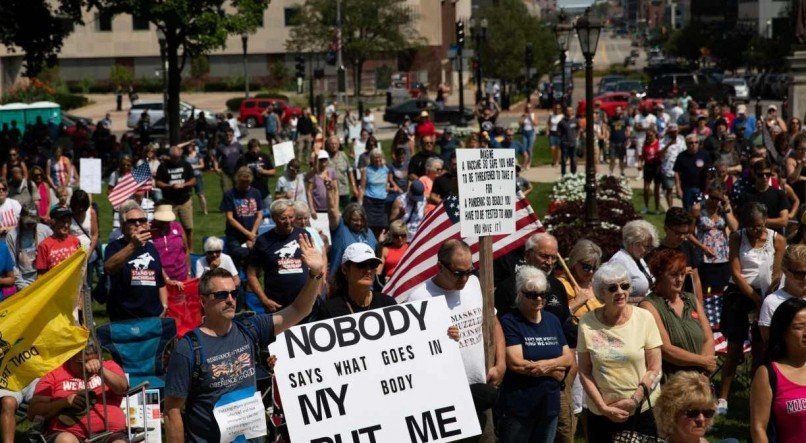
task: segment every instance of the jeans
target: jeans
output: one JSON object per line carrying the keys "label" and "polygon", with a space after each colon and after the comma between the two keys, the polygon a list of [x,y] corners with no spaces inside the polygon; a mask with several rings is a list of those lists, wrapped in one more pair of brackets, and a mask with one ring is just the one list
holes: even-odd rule
{"label": "jeans", "polygon": [[683,208],[688,211],[693,205],[695,201],[695,199],[701,192],[700,188],[696,187],[689,188],[684,188],[682,191],[682,196]]}
{"label": "jeans", "polygon": [[525,148],[527,153],[529,153],[531,159],[533,154],[532,150],[535,142],[535,130],[523,130],[523,144]]}
{"label": "jeans", "polygon": [[545,416],[517,417],[507,416],[503,416],[498,424],[500,440],[501,443],[552,443],[554,442],[558,421],[558,416],[553,416],[549,417]]}
{"label": "jeans", "polygon": [[564,175],[566,174],[566,160],[570,160],[570,173],[575,175],[577,171],[576,156],[576,145],[571,145],[561,144],[561,174]]}

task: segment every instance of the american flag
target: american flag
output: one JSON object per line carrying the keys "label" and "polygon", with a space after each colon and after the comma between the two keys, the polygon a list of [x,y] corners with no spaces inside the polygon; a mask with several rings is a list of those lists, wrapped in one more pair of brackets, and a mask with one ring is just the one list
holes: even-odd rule
{"label": "american flag", "polygon": [[146,192],[152,190],[152,178],[150,169],[148,163],[143,163],[121,178],[108,196],[110,202],[115,209],[132,196],[137,190],[142,190]]}
{"label": "american flag", "polygon": [[0,226],[5,227],[11,227],[16,226],[18,222],[18,218],[13,209],[8,209],[10,210],[5,211],[0,214]]}
{"label": "american flag", "polygon": [[[437,253],[441,245],[448,239],[460,239],[459,202],[457,196],[451,195],[427,215],[420,225],[400,263],[382,291],[395,298],[401,303],[407,301],[411,291],[438,272],[437,261]],[[493,258],[498,258],[523,245],[528,238],[535,233],[544,231],[543,226],[526,198],[519,194],[516,204],[516,230],[513,234],[493,236]],[[478,236],[463,239],[470,245],[474,265],[478,265],[479,257],[478,251],[479,245]]]}

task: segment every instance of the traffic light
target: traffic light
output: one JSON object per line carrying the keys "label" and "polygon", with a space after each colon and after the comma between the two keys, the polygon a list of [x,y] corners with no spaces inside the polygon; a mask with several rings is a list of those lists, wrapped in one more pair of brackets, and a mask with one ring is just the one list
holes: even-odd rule
{"label": "traffic light", "polygon": [[456,20],[456,43],[460,48],[464,48],[465,38],[465,33],[464,22],[461,20]]}
{"label": "traffic light", "polygon": [[300,55],[296,55],[296,62],[295,66],[296,72],[296,77],[299,78],[304,78],[305,76],[305,64],[304,57]]}

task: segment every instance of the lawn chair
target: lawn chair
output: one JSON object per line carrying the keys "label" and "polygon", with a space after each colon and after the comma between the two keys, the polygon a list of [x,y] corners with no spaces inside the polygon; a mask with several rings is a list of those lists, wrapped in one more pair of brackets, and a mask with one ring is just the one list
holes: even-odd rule
{"label": "lawn chair", "polygon": [[192,278],[202,277],[200,276],[202,275],[196,275],[196,264],[200,259],[204,257],[204,254],[200,254],[192,253],[190,255],[190,274]]}
{"label": "lawn chair", "polygon": [[101,347],[110,353],[114,361],[119,364],[128,376],[130,385],[135,386],[147,381],[151,388],[161,388],[165,386],[164,378],[167,367],[167,356],[176,339],[176,324],[173,318],[162,318],[154,317],[109,323],[96,328],[96,333]]}

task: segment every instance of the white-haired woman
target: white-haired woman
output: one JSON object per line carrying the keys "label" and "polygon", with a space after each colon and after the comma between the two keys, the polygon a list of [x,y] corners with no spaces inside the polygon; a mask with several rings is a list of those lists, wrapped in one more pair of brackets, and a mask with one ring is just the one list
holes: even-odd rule
{"label": "white-haired woman", "polygon": [[442,174],[444,164],[443,160],[437,157],[431,157],[426,160],[425,167],[425,174],[417,179],[422,182],[424,186],[424,194],[426,198],[425,215],[426,215],[437,206],[440,200],[438,196],[434,199],[432,199],[431,194],[435,180]]}
{"label": "white-haired woman", "polygon": [[655,435],[655,422],[645,398],[648,394],[653,402],[660,392],[654,390],[661,373],[661,347],[663,343],[657,326],[650,312],[627,303],[631,288],[631,278],[627,270],[619,264],[607,263],[598,269],[593,278],[594,295],[605,305],[588,313],[580,319],[577,350],[579,361],[579,372],[586,395],[588,443],[612,442],[615,435],[622,431],[632,430],[649,435]]}
{"label": "white-haired woman", "polygon": [[659,239],[657,229],[650,223],[644,220],[633,220],[625,225],[622,229],[622,248],[611,257],[607,264],[619,264],[627,270],[630,281],[629,303],[636,305],[642,301],[649,291],[654,279],[644,258],[648,253],[659,245]]}
{"label": "white-haired woman", "polygon": [[562,326],[558,318],[549,312],[543,312],[549,288],[546,276],[541,270],[531,266],[523,266],[518,272],[516,279],[516,307],[501,318],[501,324],[505,335],[507,371],[503,381],[499,400],[500,428],[500,439],[501,443],[530,442],[554,442],[560,410],[560,395],[566,372],[572,365],[573,357],[565,338]]}
{"label": "white-haired woman", "polygon": [[318,230],[311,225],[311,212],[308,204],[301,201],[294,201],[292,205],[294,209],[295,214],[293,223],[294,227],[305,229],[310,236],[314,247],[319,251],[327,252],[329,248],[329,238],[327,234],[320,230]]}
{"label": "white-haired woman", "polygon": [[380,149],[376,148],[370,151],[370,162],[366,167],[362,168],[360,185],[358,192],[358,201],[361,202],[366,212],[367,224],[370,229],[372,229],[376,236],[380,234],[388,225],[388,217],[386,210],[385,202],[389,186],[390,174],[388,167],[384,164],[383,155]]}
{"label": "white-haired woman", "polygon": [[230,272],[233,276],[236,286],[240,285],[240,280],[238,271],[231,257],[223,252],[224,242],[219,237],[211,236],[205,240],[203,247],[204,256],[195,262],[194,276],[200,277],[206,271],[220,267]]}

